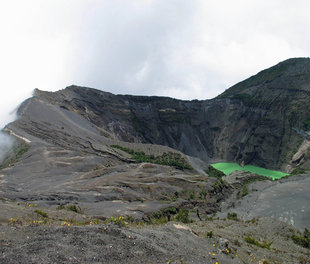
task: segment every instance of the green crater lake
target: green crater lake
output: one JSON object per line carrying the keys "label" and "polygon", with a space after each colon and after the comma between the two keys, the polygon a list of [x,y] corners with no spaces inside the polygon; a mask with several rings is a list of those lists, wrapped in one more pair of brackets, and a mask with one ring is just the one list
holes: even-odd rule
{"label": "green crater lake", "polygon": [[266,176],[271,178],[274,180],[279,179],[288,175],[290,174],[286,173],[267,169],[264,168],[251,165],[246,165],[243,167],[236,163],[216,163],[210,165],[214,167],[214,168],[218,170],[223,172],[226,175],[228,175],[235,171],[245,171],[255,173],[259,175]]}

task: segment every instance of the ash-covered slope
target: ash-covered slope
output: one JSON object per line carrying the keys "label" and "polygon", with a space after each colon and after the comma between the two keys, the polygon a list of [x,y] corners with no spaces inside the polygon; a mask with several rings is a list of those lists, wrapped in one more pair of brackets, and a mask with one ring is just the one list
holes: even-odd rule
{"label": "ash-covered slope", "polygon": [[[47,92],[36,90],[33,97],[25,101],[18,111],[19,119],[8,125],[5,130],[26,142],[30,147],[19,163],[1,170],[0,195],[14,199],[53,201],[58,204],[62,201],[72,201],[96,203],[93,212],[101,212],[103,208],[108,208],[111,201],[121,201],[119,207],[127,210],[124,201],[150,201],[150,208],[157,208],[153,202],[165,199],[166,194],[171,197],[188,187],[188,192],[200,196],[209,193],[208,201],[218,201],[230,195],[229,187],[220,184],[218,189],[214,178],[204,182],[206,175],[204,170],[211,160],[243,161],[269,168],[289,168],[301,164],[308,166],[309,145],[308,132],[310,121],[309,101],[310,59],[292,59],[283,62],[252,77],[234,86],[215,99],[200,101],[184,101],[163,97],[156,97],[117,95],[88,88],[71,86],[57,92]],[[193,171],[158,165],[137,165],[131,156],[113,145],[117,145],[136,151],[142,151],[147,155],[160,156],[166,153],[175,153],[194,168]],[[139,211],[141,206],[131,202],[134,211]],[[160,201],[159,208],[165,204]]]}
{"label": "ash-covered slope", "polygon": [[[309,255],[306,250],[294,244],[292,236],[300,233],[291,226],[269,219],[247,219],[252,217],[269,216],[294,225],[300,229],[309,228],[309,172],[274,182],[250,173],[235,173],[223,178],[211,177],[205,171],[210,161],[220,160],[231,161],[243,161],[269,168],[287,168],[299,165],[309,166],[308,150],[310,146],[308,132],[310,125],[309,100],[310,78],[310,59],[291,59],[264,71],[234,86],[215,99],[200,101],[184,101],[163,97],[117,95],[88,88],[72,86],[57,92],[47,92],[35,90],[33,97],[25,101],[18,110],[19,118],[4,129],[17,139],[17,144],[0,168],[0,232],[5,235],[0,241],[3,262],[38,263],[62,262],[75,263],[77,257],[87,262],[99,257],[108,263],[142,263],[153,259],[171,262],[187,261],[197,263],[237,263],[255,260],[289,263],[309,262]],[[171,220],[187,222],[191,220],[197,221],[189,225],[169,224],[165,226],[139,228],[146,223],[163,223]],[[227,216],[234,211],[242,220],[211,220],[210,215]],[[59,252],[57,245],[50,246],[50,241],[60,241],[61,247],[68,245],[65,250]],[[111,223],[127,225],[131,230],[116,227]],[[176,166],[177,156],[187,166]],[[254,237],[254,245],[245,239],[249,235]],[[166,164],[167,157],[172,157],[173,163]],[[154,158],[164,158],[153,165]],[[190,245],[199,245],[194,250]],[[1,227],[8,224],[15,227]],[[96,222],[99,227],[91,227]]]}
{"label": "ash-covered slope", "polygon": [[306,58],[299,58],[285,61],[250,78],[233,86],[215,99],[200,101],[196,100],[186,101],[163,97],[156,97],[117,95],[83,87],[71,86],[63,90],[53,93],[36,90],[34,96],[37,101],[48,103],[81,115],[102,130],[101,134],[108,135],[112,138],[128,142],[136,142],[165,145],[206,161],[241,161],[269,168],[287,170],[308,160],[308,132],[310,121],[310,60]]}

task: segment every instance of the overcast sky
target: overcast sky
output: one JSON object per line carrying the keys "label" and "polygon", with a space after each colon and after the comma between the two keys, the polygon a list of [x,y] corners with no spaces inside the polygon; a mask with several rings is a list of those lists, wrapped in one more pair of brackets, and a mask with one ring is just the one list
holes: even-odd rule
{"label": "overcast sky", "polygon": [[8,115],[19,103],[31,95],[33,89],[56,91],[72,84],[96,88],[118,94],[155,95],[169,96],[182,99],[206,99],[214,97],[237,82],[290,57],[310,57],[310,0],[236,0],[232,1],[208,0],[8,0],[0,2],[0,85],[1,89],[0,126],[4,125],[14,117]]}

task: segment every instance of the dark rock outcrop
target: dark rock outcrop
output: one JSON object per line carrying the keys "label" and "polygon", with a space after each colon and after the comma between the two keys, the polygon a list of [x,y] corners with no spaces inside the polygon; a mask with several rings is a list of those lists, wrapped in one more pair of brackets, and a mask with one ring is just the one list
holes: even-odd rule
{"label": "dark rock outcrop", "polygon": [[36,90],[30,103],[37,101],[48,103],[78,114],[84,117],[101,130],[101,135],[123,141],[165,145],[206,161],[243,161],[256,165],[276,169],[285,169],[288,164],[295,166],[307,160],[307,149],[292,161],[294,155],[304,140],[310,139],[307,132],[310,127],[310,58],[298,58],[287,60],[248,79],[235,85],[214,99],[201,101],[183,101],[170,98],[122,95],[117,95],[88,88],[72,86],[60,91],[53,93]]}

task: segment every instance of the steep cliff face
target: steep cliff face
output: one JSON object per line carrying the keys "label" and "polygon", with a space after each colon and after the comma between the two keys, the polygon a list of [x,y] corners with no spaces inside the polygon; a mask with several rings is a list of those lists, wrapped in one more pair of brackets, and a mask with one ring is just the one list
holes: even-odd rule
{"label": "steep cliff face", "polygon": [[[150,219],[153,214],[168,207],[192,209],[191,218],[200,218],[221,211],[225,214],[234,207],[241,216],[273,216],[297,223],[301,227],[308,227],[310,214],[306,211],[309,180],[309,173],[276,182],[263,182],[243,188],[245,183],[257,179],[253,174],[236,173],[223,180],[208,176],[206,170],[210,161],[242,161],[268,168],[283,169],[301,164],[307,168],[310,164],[310,142],[309,138],[310,120],[310,59],[291,59],[264,71],[234,86],[212,100],[183,101],[164,97],[117,95],[83,87],[71,86],[57,92],[47,92],[35,90],[33,97],[25,101],[18,110],[19,118],[4,129],[20,141],[0,166],[0,210],[7,219],[0,218],[0,223],[24,214],[17,206],[27,203],[36,204],[53,216],[55,221],[65,218],[62,211],[60,218],[57,209],[72,204],[80,207],[85,214],[95,217],[105,217],[127,215],[139,219]],[[280,196],[284,193],[290,193],[290,204],[285,204],[281,199],[271,204],[275,193]],[[244,189],[257,195],[249,195],[242,205],[236,199],[244,194]],[[6,201],[18,201],[17,205],[9,205]]]}
{"label": "steep cliff face", "polygon": [[[304,162],[308,164],[308,149],[304,146],[308,145],[310,117],[310,58],[297,58],[284,61],[234,86],[227,90],[217,98],[227,98],[241,101],[247,109],[245,118],[253,132],[247,138],[247,143],[243,148],[242,155],[253,152],[255,162],[272,166],[284,168],[284,164],[298,165]],[[299,155],[294,155],[299,149]]]}
{"label": "steep cliff face", "polygon": [[200,101],[184,101],[163,97],[153,97],[122,95],[116,95],[88,88],[72,86],[55,93],[50,93],[36,90],[34,95],[38,100],[57,105],[62,108],[77,113],[97,126],[102,129],[102,133],[110,137],[124,141],[165,145],[206,161],[241,161],[274,169],[285,168],[288,164],[295,165],[307,160],[307,149],[292,160],[299,147],[308,137],[307,131],[310,127],[310,60],[305,58],[299,58],[285,61],[250,78],[233,86],[215,99]]}

